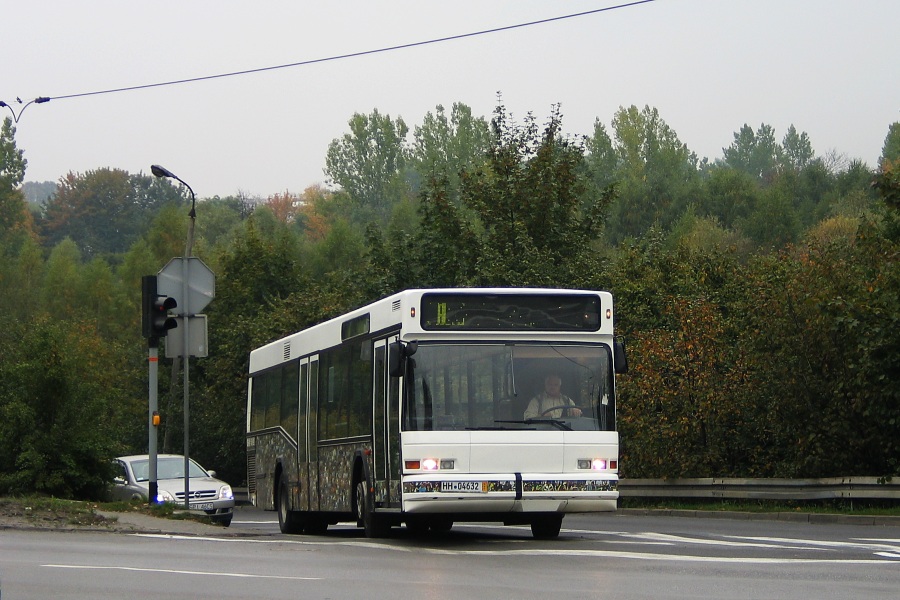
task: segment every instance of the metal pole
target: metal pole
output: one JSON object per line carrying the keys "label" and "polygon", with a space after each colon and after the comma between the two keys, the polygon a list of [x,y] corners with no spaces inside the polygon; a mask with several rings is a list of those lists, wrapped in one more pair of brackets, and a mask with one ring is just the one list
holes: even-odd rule
{"label": "metal pole", "polygon": [[148,426],[149,448],[149,501],[151,505],[157,502],[158,489],[157,464],[158,431],[154,419],[158,411],[158,338],[152,337],[149,340],[149,405]]}
{"label": "metal pole", "polygon": [[189,425],[190,421],[189,412],[189,357],[190,353],[189,346],[189,322],[190,318],[189,295],[189,268],[195,224],[195,213],[192,207],[187,237],[186,252],[182,264],[182,282],[183,286],[182,297],[184,306],[182,314],[183,332],[183,391],[184,463],[184,501],[185,509],[190,509],[189,482]]}
{"label": "metal pole", "polygon": [[[184,441],[184,508],[189,510],[189,421],[189,317],[186,305],[182,313],[183,337],[183,419]],[[182,265],[183,291],[182,295],[185,305],[187,304],[188,290],[189,261],[188,257],[183,257]]]}

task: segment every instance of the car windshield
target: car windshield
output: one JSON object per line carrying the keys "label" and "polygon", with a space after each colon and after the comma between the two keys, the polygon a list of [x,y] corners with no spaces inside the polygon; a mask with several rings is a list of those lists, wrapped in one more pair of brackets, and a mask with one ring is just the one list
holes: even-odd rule
{"label": "car windshield", "polygon": [[[184,478],[184,459],[181,457],[166,457],[157,459],[157,480],[172,479]],[[149,480],[149,459],[131,461],[131,465],[136,481],[141,482]],[[209,477],[208,473],[195,462],[190,460],[189,474],[190,478]]]}
{"label": "car windshield", "polygon": [[496,429],[559,430],[615,430],[615,408],[609,347],[605,345],[517,343],[489,344],[421,343],[411,361],[409,374],[412,382],[404,401],[402,427],[408,431]]}

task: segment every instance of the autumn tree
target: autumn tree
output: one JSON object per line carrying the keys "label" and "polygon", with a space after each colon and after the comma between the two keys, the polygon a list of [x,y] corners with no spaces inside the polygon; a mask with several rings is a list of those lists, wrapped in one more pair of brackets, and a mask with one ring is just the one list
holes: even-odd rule
{"label": "autumn tree", "polygon": [[284,193],[277,193],[268,197],[262,205],[269,208],[277,219],[286,224],[293,223],[299,211],[301,200],[295,195],[286,190]]}

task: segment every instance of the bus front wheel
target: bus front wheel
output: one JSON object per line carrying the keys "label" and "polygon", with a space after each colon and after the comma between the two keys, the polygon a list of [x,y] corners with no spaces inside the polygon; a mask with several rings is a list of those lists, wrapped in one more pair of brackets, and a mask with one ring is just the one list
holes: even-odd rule
{"label": "bus front wheel", "polygon": [[531,528],[534,539],[554,539],[558,537],[560,533],[563,515],[545,515],[534,519],[531,523]]}
{"label": "bus front wheel", "polygon": [[387,535],[389,527],[384,518],[380,515],[375,514],[369,498],[369,493],[365,481],[360,480],[357,484],[356,489],[356,505],[358,522],[364,529],[366,537],[371,538],[383,537]]}

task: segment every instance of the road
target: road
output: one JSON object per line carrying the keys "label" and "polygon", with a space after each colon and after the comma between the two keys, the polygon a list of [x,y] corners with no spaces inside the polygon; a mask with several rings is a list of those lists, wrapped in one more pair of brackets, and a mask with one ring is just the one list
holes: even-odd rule
{"label": "road", "polygon": [[225,599],[236,598],[549,598],[786,598],[895,598],[900,588],[900,527],[810,524],[790,522],[644,516],[598,515],[566,517],[559,540],[536,541],[528,528],[458,523],[449,534],[418,538],[400,527],[387,539],[369,540],[350,525],[331,527],[326,536],[285,536],[279,533],[273,514],[242,508],[229,529],[208,537],[172,535],[21,531],[9,530],[0,533],[0,591],[2,600],[61,598],[131,598],[140,596]]}

